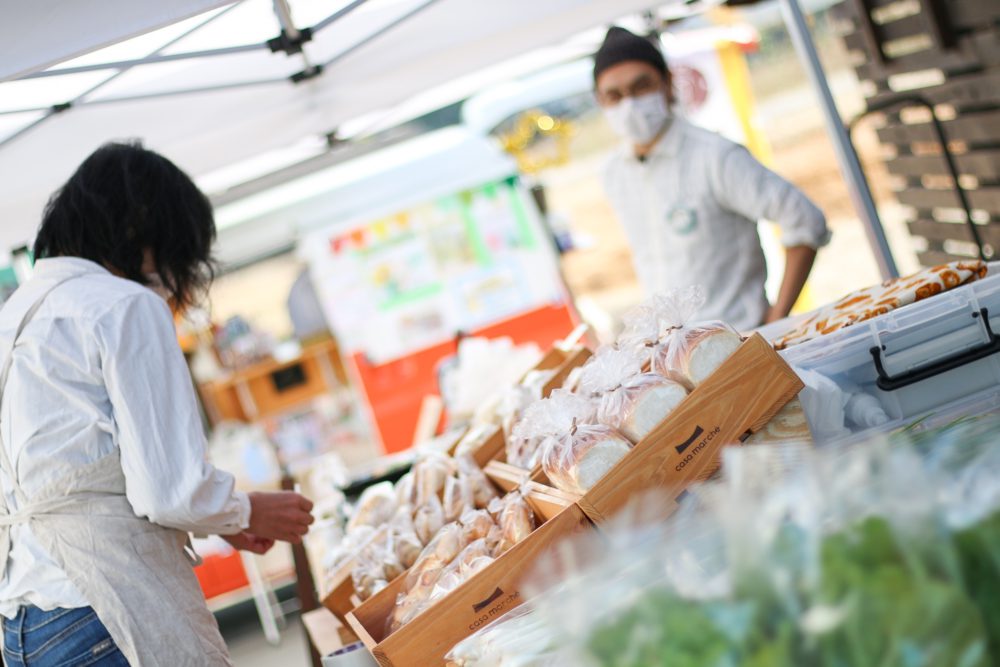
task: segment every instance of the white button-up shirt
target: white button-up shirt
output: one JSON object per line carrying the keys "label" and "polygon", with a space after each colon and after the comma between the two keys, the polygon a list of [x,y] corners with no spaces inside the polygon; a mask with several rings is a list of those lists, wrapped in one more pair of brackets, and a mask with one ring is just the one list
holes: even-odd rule
{"label": "white button-up shirt", "polygon": [[699,319],[721,319],[744,331],[760,325],[769,307],[765,294],[766,264],[757,229],[757,220],[775,221],[782,229],[781,241],[786,247],[804,245],[817,248],[828,242],[829,235],[823,213],[795,187],[759,163],[745,148],[677,117],[644,161],[637,160],[630,145],[614,153],[607,166],[604,179],[607,193],[629,239],[637,275],[647,294],[695,284],[704,286],[708,299]]}
{"label": "white button-up shirt", "polygon": [[[171,312],[162,298],[136,283],[115,277],[99,265],[75,257],[39,260],[35,273],[0,310],[0,366],[6,359],[14,333],[27,309],[52,282],[71,274],[83,274],[54,289],[26,327],[18,343],[0,411],[1,437],[28,497],[76,466],[90,463],[119,448],[128,497],[136,515],[165,526],[191,532],[229,534],[247,528],[251,509],[246,494],[234,491],[234,477],[206,462],[206,443],[189,372],[177,343]],[[12,618],[20,605],[32,604],[43,609],[88,606],[88,602],[34,538],[29,524],[17,524],[11,528],[12,549],[0,582],[0,614]],[[0,473],[0,482],[11,512],[19,508],[9,479]],[[108,543],[107,549],[122,548]]]}

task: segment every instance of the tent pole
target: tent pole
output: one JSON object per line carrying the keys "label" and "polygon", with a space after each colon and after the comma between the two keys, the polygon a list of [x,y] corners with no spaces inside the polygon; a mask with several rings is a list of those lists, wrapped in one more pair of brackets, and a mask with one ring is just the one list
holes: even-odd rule
{"label": "tent pole", "polygon": [[287,0],[273,0],[273,7],[276,15],[282,28],[287,35],[289,40],[296,41],[300,38],[301,34],[295,25],[291,15],[291,9],[288,4]]}
{"label": "tent pole", "polygon": [[875,205],[870,188],[853,145],[841,119],[803,13],[797,0],[780,0],[784,20],[800,59],[805,67],[820,100],[828,130],[835,150],[839,165],[846,182],[851,199],[865,226],[866,235],[883,279],[898,277],[898,271]]}
{"label": "tent pole", "polygon": [[337,54],[322,65],[327,68],[351,54],[360,48],[378,39],[399,25],[435,4],[439,0],[427,0],[394,19],[357,43],[347,48],[343,51]]}

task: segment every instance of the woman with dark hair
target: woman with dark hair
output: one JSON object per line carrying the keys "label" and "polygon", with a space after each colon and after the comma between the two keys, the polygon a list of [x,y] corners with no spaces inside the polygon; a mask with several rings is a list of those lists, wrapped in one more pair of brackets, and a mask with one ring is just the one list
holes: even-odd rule
{"label": "woman with dark hair", "polygon": [[299,542],[308,529],[312,504],[296,493],[242,493],[234,490],[234,478],[205,461],[205,440],[188,371],[176,340],[170,306],[183,307],[194,303],[212,280],[211,246],[216,233],[210,203],[188,177],[167,159],[136,144],[106,144],[89,157],[48,203],[35,244],[35,274],[13,294],[0,312],[0,610],[3,617],[4,663],[13,667],[96,665],[230,665],[228,653],[192,570],[187,533],[223,535],[234,547],[264,554],[276,540]]}

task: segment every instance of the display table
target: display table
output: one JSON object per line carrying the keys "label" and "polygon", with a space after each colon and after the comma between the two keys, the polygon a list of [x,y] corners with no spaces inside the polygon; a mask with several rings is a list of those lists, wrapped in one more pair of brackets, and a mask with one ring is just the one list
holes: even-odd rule
{"label": "display table", "polygon": [[199,386],[208,417],[213,425],[229,420],[248,422],[277,415],[305,404],[346,384],[346,377],[336,342],[331,339],[304,347],[297,358],[284,361],[269,359],[232,373],[224,378],[204,383]]}

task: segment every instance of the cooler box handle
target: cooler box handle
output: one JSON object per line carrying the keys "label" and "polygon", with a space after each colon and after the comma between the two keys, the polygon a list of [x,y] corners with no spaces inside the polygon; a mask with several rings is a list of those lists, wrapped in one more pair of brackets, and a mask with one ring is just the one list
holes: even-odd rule
{"label": "cooler box handle", "polygon": [[879,389],[886,391],[894,391],[924,380],[934,377],[1000,352],[1000,336],[994,333],[990,325],[988,309],[983,307],[980,311],[972,313],[972,318],[981,318],[989,339],[987,343],[929,364],[923,367],[916,368],[896,376],[890,376],[885,368],[882,356],[883,349],[878,346],[870,348],[878,378],[876,383]]}

